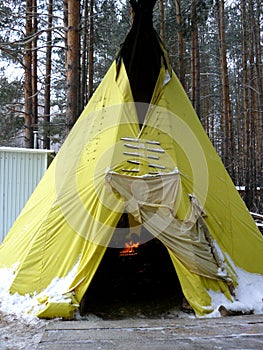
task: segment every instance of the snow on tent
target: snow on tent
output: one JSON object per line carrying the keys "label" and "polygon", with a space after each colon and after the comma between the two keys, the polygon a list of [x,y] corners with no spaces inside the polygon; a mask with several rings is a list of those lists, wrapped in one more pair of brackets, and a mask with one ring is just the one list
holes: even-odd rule
{"label": "snow on tent", "polygon": [[[145,228],[166,247],[180,282],[185,297],[197,315],[203,316],[213,313],[222,303],[230,307],[238,304],[241,311],[247,307],[262,311],[263,239],[216,152],[209,140],[183,89],[171,68],[163,46],[152,26],[152,10],[156,0],[133,0],[132,5],[135,14],[132,27],[118,55],[64,143],[56,157],[14,224],[0,248],[0,267],[1,289],[6,288],[8,295],[27,296],[33,301],[24,311],[43,318],[58,317],[70,317],[78,307],[95,274],[123,213],[127,212],[139,236],[141,227]],[[248,290],[250,306],[243,300],[241,291],[244,286]],[[255,284],[251,287],[251,281],[261,282],[261,291]],[[9,299],[1,298],[2,308]]]}

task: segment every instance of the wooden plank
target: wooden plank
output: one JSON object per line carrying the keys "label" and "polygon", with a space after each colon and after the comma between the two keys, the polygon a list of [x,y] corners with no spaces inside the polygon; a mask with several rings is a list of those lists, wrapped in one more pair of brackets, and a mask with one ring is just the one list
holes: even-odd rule
{"label": "wooden plank", "polygon": [[[190,350],[194,349],[193,344],[176,344],[173,342],[169,342],[161,343],[160,341],[156,341],[149,343],[139,343],[136,341],[122,343],[118,342],[108,342],[102,341],[100,342],[81,343],[59,344],[43,344],[39,345],[38,350],[95,350],[99,349],[100,350],[176,350]],[[211,345],[205,349],[211,350]],[[198,348],[200,349],[204,349],[206,348]]]}
{"label": "wooden plank", "polygon": [[198,337],[201,333],[205,333],[205,337],[232,337],[244,336],[259,335],[263,334],[263,325],[260,333],[256,325],[252,325],[245,327],[238,327],[235,325],[228,325],[227,330],[224,324],[220,326],[208,327],[205,331],[203,327],[174,327],[138,328],[108,329],[100,329],[66,330],[46,331],[42,337],[42,341],[52,342],[69,341],[89,341],[90,339],[97,340],[121,340],[121,341],[137,339],[154,339],[167,340],[186,339],[190,337]]}
{"label": "wooden plank", "polygon": [[257,349],[263,349],[263,337],[257,338],[237,336],[225,337],[211,337],[203,338],[201,333],[199,336],[195,337],[180,339],[141,339],[125,340],[121,339],[109,340],[95,340],[91,339],[86,341],[80,340],[75,341],[51,342],[40,343],[37,349],[40,350],[66,350],[70,349],[79,350],[93,350],[97,349],[104,350],[161,350],[167,350],[182,349],[186,350],[191,349],[199,349],[197,350],[205,349],[209,350],[214,349]]}
{"label": "wooden plank", "polygon": [[182,349],[186,350],[195,348],[198,349],[214,349],[218,348],[225,349],[243,349],[247,348],[252,349],[263,349],[263,316],[255,315],[249,316],[241,316],[211,319],[188,319],[166,320],[134,320],[112,321],[79,321],[51,322],[46,330],[38,347],[38,350],[65,350],[69,349],[80,350],[85,349],[120,350],[163,350]]}
{"label": "wooden plank", "polygon": [[191,326],[195,327],[198,325],[207,325],[207,326],[224,324],[223,325],[233,324],[237,324],[237,319],[239,324],[244,323],[263,323],[263,315],[239,315],[238,317],[234,316],[233,317],[209,318],[202,318],[188,317],[184,318],[162,319],[130,319],[116,320],[106,321],[102,320],[94,321],[84,321],[86,320],[76,321],[77,320],[69,321],[68,320],[62,321],[55,320],[49,322],[46,329],[72,329],[113,328],[124,328],[153,327],[157,325],[160,326],[170,326],[174,327],[179,326]]}

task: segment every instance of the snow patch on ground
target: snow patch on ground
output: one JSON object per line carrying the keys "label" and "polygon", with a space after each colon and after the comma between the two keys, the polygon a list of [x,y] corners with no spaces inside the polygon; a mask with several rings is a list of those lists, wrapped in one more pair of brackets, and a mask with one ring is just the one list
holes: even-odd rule
{"label": "snow patch on ground", "polygon": [[[10,295],[9,290],[16,275],[17,265],[10,268],[6,268],[0,269],[0,313],[3,315],[12,315],[21,319],[21,322],[32,324],[39,321],[34,315],[41,311],[45,307],[45,303],[41,304],[38,300],[47,300],[51,302],[71,302],[70,297],[66,293],[76,274],[78,267],[78,262],[65,278],[54,278],[48,287],[40,293],[29,294],[22,296],[17,293]],[[237,275],[238,286],[235,290],[236,300],[232,301],[228,300],[222,293],[216,292],[210,290],[209,294],[212,300],[212,306],[215,311],[205,317],[222,317],[218,309],[222,305],[228,310],[246,313],[253,310],[253,314],[263,314],[263,275],[249,273],[239,268],[235,267]]]}
{"label": "snow patch on ground", "polygon": [[38,294],[36,292],[31,295],[27,294],[23,296],[17,293],[13,294],[10,294],[9,290],[16,276],[16,272],[19,266],[19,262],[10,268],[4,268],[0,269],[0,350],[17,350],[15,349],[31,350],[36,349],[46,325],[49,321],[40,319],[33,315],[35,314],[45,307],[45,304],[39,303],[38,299],[45,299],[48,297],[48,301],[71,302],[70,298],[63,294],[67,291],[75,276],[78,268],[78,262],[65,278],[55,278],[45,290]]}
{"label": "snow patch on ground", "polygon": [[221,293],[210,290],[209,294],[212,300],[212,305],[215,311],[208,315],[208,317],[221,317],[218,307],[223,306],[228,310],[239,312],[248,313],[252,311],[255,314],[263,314],[263,275],[250,273],[241,269],[236,267],[235,269],[237,273],[237,279],[238,285],[235,290],[236,299],[232,302],[229,300]]}
{"label": "snow patch on ground", "polygon": [[12,315],[21,315],[22,318],[30,322],[37,318],[33,316],[45,308],[45,304],[38,301],[41,300],[47,300],[50,302],[60,302],[70,303],[71,299],[64,293],[66,293],[76,274],[78,266],[78,262],[69,273],[63,278],[54,278],[48,287],[40,293],[38,295],[36,292],[22,296],[17,293],[13,294],[8,293],[15,278],[17,268],[19,264],[17,264],[11,268],[4,268],[0,269],[0,312]]}
{"label": "snow patch on ground", "polygon": [[1,311],[0,312],[0,350],[32,350],[36,349],[39,342],[41,340],[42,334],[48,322],[48,321],[41,320],[35,317],[22,314],[7,314]]}

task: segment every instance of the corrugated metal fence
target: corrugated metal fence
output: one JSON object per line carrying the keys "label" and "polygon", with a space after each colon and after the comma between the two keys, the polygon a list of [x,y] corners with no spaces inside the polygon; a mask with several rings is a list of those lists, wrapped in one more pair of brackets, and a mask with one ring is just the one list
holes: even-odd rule
{"label": "corrugated metal fence", "polygon": [[28,149],[18,148],[0,147],[0,242],[3,240],[17,217],[47,169],[52,151],[46,150]]}

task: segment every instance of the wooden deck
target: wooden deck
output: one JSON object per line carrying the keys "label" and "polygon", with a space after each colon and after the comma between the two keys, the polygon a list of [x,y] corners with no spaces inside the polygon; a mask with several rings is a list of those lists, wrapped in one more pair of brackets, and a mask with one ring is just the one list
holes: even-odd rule
{"label": "wooden deck", "polygon": [[71,349],[78,350],[93,350],[97,349],[104,350],[146,350],[215,349],[263,349],[263,315],[251,315],[247,316],[238,316],[219,318],[207,319],[184,318],[186,319],[137,319],[113,321],[53,321],[48,325],[38,346],[37,350],[67,350]]}

